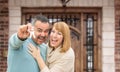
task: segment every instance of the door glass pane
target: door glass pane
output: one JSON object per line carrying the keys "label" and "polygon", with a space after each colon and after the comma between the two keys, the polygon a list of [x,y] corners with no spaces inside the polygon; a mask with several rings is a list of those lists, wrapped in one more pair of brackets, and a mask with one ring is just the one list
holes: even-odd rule
{"label": "door glass pane", "polygon": [[86,68],[87,72],[94,72],[93,68],[94,70],[94,64],[93,66],[94,62],[93,58],[94,56],[94,51],[93,47],[94,49],[93,43],[94,45],[93,38],[93,28],[94,30],[93,25],[93,20],[91,16],[87,18],[87,23],[86,21],[87,25],[86,24],[87,28],[86,26],[87,33],[86,31],[86,43],[87,45],[86,46],[87,50],[86,48],[87,52],[86,50],[87,54],[86,58],[87,56],[86,61],[87,66],[86,64],[87,68],[86,66],[87,70]]}

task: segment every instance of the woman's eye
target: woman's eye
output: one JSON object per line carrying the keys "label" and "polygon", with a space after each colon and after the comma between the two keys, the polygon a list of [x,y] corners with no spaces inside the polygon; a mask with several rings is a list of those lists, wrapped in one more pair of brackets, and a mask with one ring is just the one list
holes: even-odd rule
{"label": "woman's eye", "polygon": [[60,32],[58,32],[58,35],[62,35],[62,33]]}
{"label": "woman's eye", "polygon": [[52,30],[51,33],[55,33],[56,32]]}

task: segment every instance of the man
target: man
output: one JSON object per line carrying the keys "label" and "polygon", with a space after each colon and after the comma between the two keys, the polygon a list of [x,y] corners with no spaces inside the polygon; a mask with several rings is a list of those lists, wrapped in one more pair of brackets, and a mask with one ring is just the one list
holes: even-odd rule
{"label": "man", "polygon": [[8,61],[7,59],[8,65],[7,72],[40,72],[38,65],[31,55],[28,52],[28,44],[31,43],[35,46],[39,48],[40,48],[41,52],[41,54],[44,60],[46,59],[46,48],[47,48],[46,44],[43,43],[47,38],[49,30],[49,26],[48,19],[45,17],[41,15],[39,15],[34,18],[32,24],[33,22],[33,27],[34,29],[31,37],[30,34],[30,30],[31,26],[29,24],[25,25],[23,25],[21,26],[16,34],[12,35],[9,41],[8,57]]}

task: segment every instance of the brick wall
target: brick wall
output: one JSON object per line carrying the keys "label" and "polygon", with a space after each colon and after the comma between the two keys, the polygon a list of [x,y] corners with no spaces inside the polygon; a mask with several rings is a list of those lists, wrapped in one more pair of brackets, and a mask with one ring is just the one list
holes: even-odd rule
{"label": "brick wall", "polygon": [[115,0],[115,72],[120,72],[120,0]]}
{"label": "brick wall", "polygon": [[6,54],[5,50],[6,51],[8,47],[8,36],[9,32],[8,29],[9,31],[8,27],[9,29],[8,18],[8,0],[0,0],[0,72],[6,72],[7,64],[7,60],[5,52]]}

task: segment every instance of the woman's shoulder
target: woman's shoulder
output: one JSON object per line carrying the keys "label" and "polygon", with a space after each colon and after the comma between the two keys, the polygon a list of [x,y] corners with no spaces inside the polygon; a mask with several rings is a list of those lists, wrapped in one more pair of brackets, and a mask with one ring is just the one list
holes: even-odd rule
{"label": "woman's shoulder", "polygon": [[73,48],[70,47],[66,53],[69,53],[74,54],[74,52]]}
{"label": "woman's shoulder", "polygon": [[74,52],[75,51],[71,48],[69,48],[69,50],[65,53],[65,57],[68,58],[74,58],[75,57]]}

